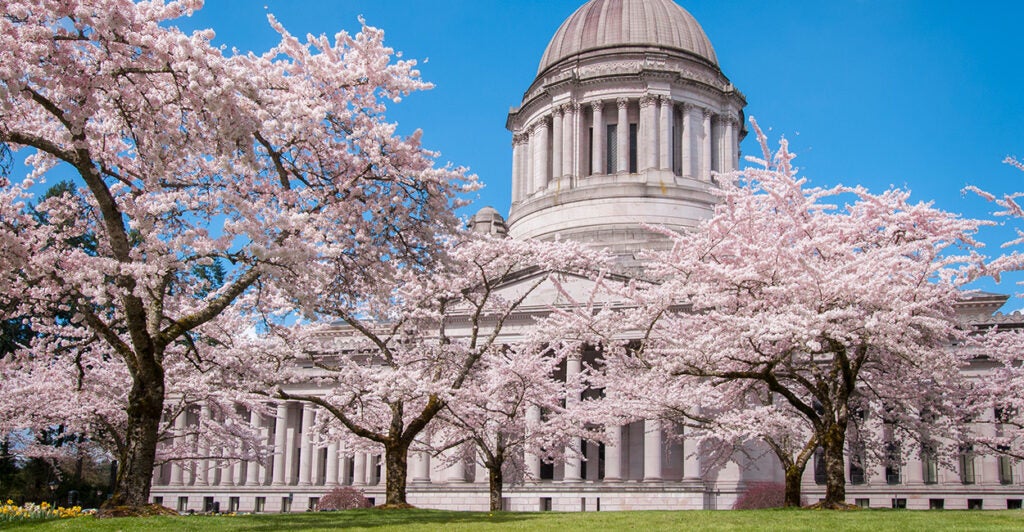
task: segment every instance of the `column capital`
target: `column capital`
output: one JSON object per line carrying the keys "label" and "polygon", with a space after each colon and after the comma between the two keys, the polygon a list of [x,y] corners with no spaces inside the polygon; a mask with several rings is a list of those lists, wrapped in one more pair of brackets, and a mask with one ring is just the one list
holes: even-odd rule
{"label": "column capital", "polygon": [[709,109],[707,108],[702,108],[702,115],[705,120],[707,120],[711,119],[714,113]]}
{"label": "column capital", "polygon": [[557,117],[561,117],[567,109],[568,105],[566,104],[560,104],[553,107],[552,110],[552,115]]}
{"label": "column capital", "polygon": [[694,104],[686,102],[679,102],[678,104],[683,112],[686,113],[690,112],[691,110],[695,108]]}
{"label": "column capital", "polygon": [[570,109],[575,113],[579,113],[580,110],[582,106],[580,102],[577,100],[573,100],[566,106]]}
{"label": "column capital", "polygon": [[603,111],[604,105],[605,107],[605,102],[602,100],[597,100],[595,101],[589,102],[589,104],[594,111]]}
{"label": "column capital", "polygon": [[528,133],[514,133],[512,139],[513,146],[520,146],[528,141]]}
{"label": "column capital", "polygon": [[639,101],[641,108],[646,108],[651,106],[655,104],[657,100],[656,96],[649,94],[644,94]]}
{"label": "column capital", "polygon": [[618,98],[616,101],[618,108],[621,110],[627,109],[628,106],[630,101],[628,98]]}

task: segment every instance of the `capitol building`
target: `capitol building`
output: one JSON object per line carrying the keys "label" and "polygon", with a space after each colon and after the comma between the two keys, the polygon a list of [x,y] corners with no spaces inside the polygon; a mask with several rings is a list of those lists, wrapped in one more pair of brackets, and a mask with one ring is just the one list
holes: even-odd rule
{"label": "capitol building", "polygon": [[[713,213],[715,174],[738,169],[741,141],[745,135],[745,96],[721,70],[712,43],[696,19],[672,0],[590,0],[564,21],[550,41],[520,105],[509,112],[505,127],[512,133],[511,158],[512,203],[506,218],[489,206],[470,219],[472,229],[522,239],[570,239],[613,251],[624,272],[639,271],[637,252],[669,245],[666,239],[643,228],[644,223],[680,229],[692,228]],[[606,444],[582,442],[579,455],[551,465],[527,456],[528,481],[504,487],[504,509],[515,511],[575,511],[729,509],[743,491],[756,482],[783,482],[783,469],[769,452],[714,468],[702,463],[700,453],[658,421],[642,421],[608,429]],[[385,499],[380,456],[369,452],[348,453],[341,444],[315,444],[309,433],[318,412],[308,403],[278,402],[275,417],[252,415],[249,423],[262,430],[275,452],[266,462],[243,461],[190,468],[167,463],[154,472],[153,501],[181,511],[208,509],[214,501],[223,510],[250,512],[305,511],[334,486],[352,485],[379,503]],[[847,502],[869,507],[1019,509],[1024,495],[1024,468],[997,456],[965,456],[956,470],[913,458],[901,467],[879,466],[865,470],[848,462]],[[436,460],[425,452],[410,454],[408,503],[425,508],[483,511],[488,508],[487,470],[476,464]],[[991,323],[1006,297],[983,294],[961,304],[962,319],[972,323]],[[813,462],[806,469],[802,492],[811,503],[824,495],[825,488]],[[503,334],[513,335],[530,324],[529,309],[543,307],[554,294],[537,294],[537,300]],[[577,372],[596,355],[584,353],[581,359],[567,363],[567,373]],[[196,420],[183,415],[175,423],[182,429]],[[978,430],[989,430],[994,424],[981,421]]]}

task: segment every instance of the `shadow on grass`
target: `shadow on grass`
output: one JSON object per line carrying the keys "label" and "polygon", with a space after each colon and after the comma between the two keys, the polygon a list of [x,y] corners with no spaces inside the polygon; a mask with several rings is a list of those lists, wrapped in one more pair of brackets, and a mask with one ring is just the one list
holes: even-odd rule
{"label": "shadow on grass", "polygon": [[240,529],[253,531],[302,530],[321,530],[327,528],[368,528],[436,525],[439,529],[443,525],[463,524],[498,525],[512,523],[522,523],[537,519],[539,514],[503,512],[484,513],[480,512],[457,512],[426,510],[383,510],[370,509],[333,512],[325,512],[301,514],[275,514],[247,516],[243,518],[245,523]]}

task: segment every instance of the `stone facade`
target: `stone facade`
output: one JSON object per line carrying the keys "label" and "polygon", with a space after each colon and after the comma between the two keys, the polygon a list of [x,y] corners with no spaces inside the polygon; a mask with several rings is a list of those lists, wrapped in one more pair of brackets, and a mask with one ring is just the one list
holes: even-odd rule
{"label": "stone facade", "polygon": [[[469,221],[472,230],[521,238],[571,238],[614,250],[627,271],[640,265],[633,254],[665,243],[641,227],[653,223],[686,230],[713,213],[715,174],[736,170],[743,130],[745,98],[720,71],[712,45],[694,18],[671,0],[591,0],[565,21],[551,42],[521,105],[508,114],[507,128],[512,132],[512,204],[508,222],[494,209],[487,206]],[[720,469],[703,468],[699,452],[659,421],[643,421],[609,429],[607,445],[581,441],[580,448],[585,458],[550,465],[528,457],[527,466],[538,480],[506,487],[506,509],[518,511],[588,511],[660,509],[728,509],[750,482],[782,482],[781,468],[769,453],[750,463],[733,462]],[[203,460],[189,466],[164,465],[154,473],[154,500],[180,511],[204,511],[217,501],[221,510],[272,512],[308,510],[327,491],[342,484],[357,487],[378,502],[384,499],[380,455],[348,451],[338,444],[314,446],[308,434],[318,410],[296,403],[278,403],[275,417],[250,416],[250,421],[277,451],[264,463]],[[1024,497],[1024,467],[993,456],[964,456],[954,471],[917,459],[899,468],[848,469],[847,502],[877,507],[1002,509],[1017,506]],[[423,452],[410,456],[408,502],[421,507],[458,510],[486,510],[489,504],[484,468],[468,462],[443,467]],[[1022,322],[1020,316],[993,316],[1006,298],[981,294],[961,304],[961,316],[967,323]],[[504,334],[512,341],[561,296],[552,288],[509,323]],[[811,502],[825,493],[811,462],[805,476],[804,493]],[[184,433],[202,411],[180,416],[174,425]],[[593,361],[586,354],[567,365],[568,374]],[[323,339],[328,351],[344,343],[341,336]],[[977,430],[997,430],[991,420],[981,420]],[[584,294],[588,286],[566,287]]]}

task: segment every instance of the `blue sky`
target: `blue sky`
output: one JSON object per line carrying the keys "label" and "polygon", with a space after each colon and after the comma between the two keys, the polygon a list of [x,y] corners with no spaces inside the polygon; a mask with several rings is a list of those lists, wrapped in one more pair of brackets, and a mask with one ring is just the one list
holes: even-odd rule
{"label": "blue sky", "polygon": [[[1007,155],[1024,155],[1024,41],[1018,29],[1024,14],[1024,2],[1002,1],[977,3],[936,1],[742,1],[686,0],[680,3],[701,23],[715,47],[723,71],[748,98],[747,115],[754,115],[774,140],[784,134],[798,155],[797,163],[814,184],[862,184],[877,192],[894,185],[911,189],[915,198],[967,216],[986,216],[991,206],[960,191],[968,183],[996,192],[1024,190],[1024,174],[1001,163]],[[385,30],[387,44],[420,61],[424,78],[436,84],[435,90],[413,96],[388,111],[406,133],[422,127],[426,146],[441,152],[441,160],[469,166],[486,185],[470,210],[490,205],[506,214],[510,202],[511,136],[503,127],[509,107],[517,105],[535,75],[540,58],[552,34],[584,0],[387,0],[207,0],[207,6],[181,27],[213,27],[217,32],[216,43],[261,52],[273,45],[276,37],[266,22],[266,12],[274,13],[296,36],[358,29],[357,16]],[[743,153],[759,153],[750,135],[742,147]],[[1011,293],[1017,288],[982,283],[981,287]],[[995,244],[1003,236],[989,231],[982,238]]]}
{"label": "blue sky", "polygon": [[[973,6],[966,3],[865,0],[858,1],[810,2],[685,0],[681,3],[702,25],[715,46],[723,71],[748,97],[747,113],[772,130],[772,138],[785,135],[799,156],[798,163],[815,184],[860,183],[878,191],[892,185],[910,187],[918,199],[933,199],[943,208],[970,214],[988,209],[983,203],[965,200],[959,190],[969,182],[997,190],[1024,189],[1024,175],[1000,163],[1006,155],[1024,154],[1024,39],[1019,32],[1024,3],[1005,1]],[[552,34],[583,0],[437,0],[207,0],[207,5],[182,27],[214,27],[218,43],[261,52],[276,42],[265,13],[272,12],[296,35],[358,29],[357,15],[385,30],[387,44],[420,61],[424,78],[436,84],[435,90],[413,96],[388,112],[407,131],[423,127],[427,146],[442,152],[442,160],[469,166],[487,184],[478,201],[508,212],[512,140],[504,125],[509,106],[518,105]],[[757,152],[749,137],[742,147],[745,154]]]}

